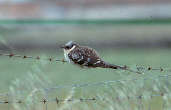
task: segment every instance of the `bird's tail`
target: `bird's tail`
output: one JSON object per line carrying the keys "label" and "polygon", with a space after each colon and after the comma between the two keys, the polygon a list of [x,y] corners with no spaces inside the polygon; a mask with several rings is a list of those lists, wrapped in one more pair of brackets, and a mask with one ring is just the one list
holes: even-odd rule
{"label": "bird's tail", "polygon": [[103,61],[101,61],[99,65],[98,66],[98,67],[105,68],[118,69],[126,70],[127,67],[125,66],[121,67],[123,66],[120,66],[112,64],[107,63]]}
{"label": "bird's tail", "polygon": [[101,64],[100,62],[99,67],[103,68],[107,68],[116,69],[126,70],[130,72],[138,73],[139,74],[143,74],[140,72],[129,69],[127,66],[120,66],[108,63],[107,63],[103,61],[101,61]]}

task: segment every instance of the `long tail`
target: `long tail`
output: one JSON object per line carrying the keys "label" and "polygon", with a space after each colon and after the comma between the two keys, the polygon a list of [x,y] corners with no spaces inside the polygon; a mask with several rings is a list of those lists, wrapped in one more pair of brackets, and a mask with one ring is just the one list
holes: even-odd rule
{"label": "long tail", "polygon": [[118,69],[126,70],[126,66],[122,66],[124,67],[116,65],[107,63],[105,61],[101,61],[99,65],[98,66],[98,67],[105,68]]}
{"label": "long tail", "polygon": [[100,61],[102,62],[98,64],[98,67],[105,68],[117,69],[126,70],[130,72],[138,73],[139,74],[143,74],[140,72],[129,69],[127,66],[120,66],[108,63],[104,62],[106,61]]}

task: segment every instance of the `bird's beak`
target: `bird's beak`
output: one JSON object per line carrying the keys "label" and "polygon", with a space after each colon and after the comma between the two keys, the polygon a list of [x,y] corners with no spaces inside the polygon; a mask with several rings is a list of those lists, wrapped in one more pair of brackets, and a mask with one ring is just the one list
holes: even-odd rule
{"label": "bird's beak", "polygon": [[59,47],[61,48],[65,48],[64,44],[63,46]]}

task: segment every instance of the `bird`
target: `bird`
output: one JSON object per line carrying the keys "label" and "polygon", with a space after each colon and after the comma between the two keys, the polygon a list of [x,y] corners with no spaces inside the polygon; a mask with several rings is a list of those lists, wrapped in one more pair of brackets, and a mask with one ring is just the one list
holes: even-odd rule
{"label": "bird", "polygon": [[81,67],[95,68],[100,67],[98,68],[103,68],[120,69],[125,70],[128,68],[125,66],[120,66],[108,63],[103,60],[102,59],[96,51],[96,50],[87,46],[82,46],[77,43],[73,41],[69,41],[64,45],[60,47],[63,48],[64,52],[64,56],[66,61],[70,63],[75,64]]}

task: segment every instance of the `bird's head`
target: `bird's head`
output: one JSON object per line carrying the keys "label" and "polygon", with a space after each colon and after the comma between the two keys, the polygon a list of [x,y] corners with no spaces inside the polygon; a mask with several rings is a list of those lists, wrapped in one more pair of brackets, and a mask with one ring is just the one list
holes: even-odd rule
{"label": "bird's head", "polygon": [[71,41],[68,42],[63,46],[60,47],[63,48],[65,50],[72,50],[79,45],[75,42]]}

